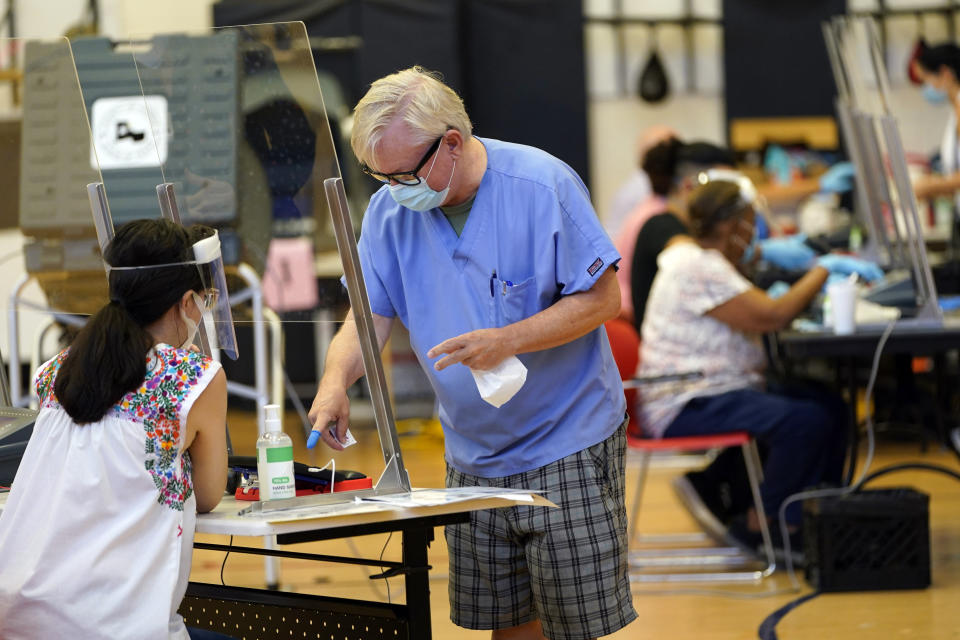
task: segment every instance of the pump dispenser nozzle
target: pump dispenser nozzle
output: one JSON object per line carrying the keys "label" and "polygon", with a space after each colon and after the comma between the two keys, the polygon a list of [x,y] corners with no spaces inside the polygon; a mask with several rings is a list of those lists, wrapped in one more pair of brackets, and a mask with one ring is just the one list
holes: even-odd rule
{"label": "pump dispenser nozzle", "polygon": [[264,405],[265,428],[267,432],[276,432],[282,430],[282,423],[281,419],[280,406],[276,404]]}

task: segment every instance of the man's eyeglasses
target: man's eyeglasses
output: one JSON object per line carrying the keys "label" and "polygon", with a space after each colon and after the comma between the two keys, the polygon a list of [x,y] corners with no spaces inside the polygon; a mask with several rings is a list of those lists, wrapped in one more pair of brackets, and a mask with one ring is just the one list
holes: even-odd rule
{"label": "man's eyeglasses", "polygon": [[419,184],[422,180],[418,173],[438,148],[444,136],[442,134],[427,150],[415,168],[411,171],[407,171],[392,173],[382,173],[376,172],[366,165],[361,163],[361,170],[366,174],[383,183],[388,183],[394,181],[400,184],[411,186]]}

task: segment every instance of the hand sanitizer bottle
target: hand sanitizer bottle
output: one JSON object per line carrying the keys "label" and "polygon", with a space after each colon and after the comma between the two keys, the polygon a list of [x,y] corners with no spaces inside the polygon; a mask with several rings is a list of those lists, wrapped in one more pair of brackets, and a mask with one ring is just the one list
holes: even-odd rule
{"label": "hand sanitizer bottle", "polygon": [[260,500],[286,499],[295,497],[295,486],[292,441],[282,430],[279,405],[264,405],[265,432],[257,441],[257,464]]}

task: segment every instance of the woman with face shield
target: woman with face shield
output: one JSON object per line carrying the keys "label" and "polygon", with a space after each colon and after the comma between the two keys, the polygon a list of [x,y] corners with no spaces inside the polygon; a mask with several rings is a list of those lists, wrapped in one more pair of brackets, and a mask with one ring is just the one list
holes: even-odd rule
{"label": "woman with face shield", "polygon": [[177,610],[185,591],[190,569],[196,514],[214,509],[223,494],[227,476],[225,421],[227,383],[219,364],[190,347],[205,308],[213,305],[216,294],[209,286],[196,250],[215,240],[213,229],[197,226],[186,228],[165,220],[142,220],[121,225],[103,255],[108,268],[110,302],[90,318],[71,345],[40,368],[34,380],[41,409],[0,520],[0,638],[188,638],[188,632]]}
{"label": "woman with face shield", "polygon": [[706,142],[685,143],[676,138],[670,138],[654,146],[644,155],[642,166],[651,183],[653,194],[634,208],[614,241],[615,246],[622,257],[617,277],[621,288],[621,318],[632,322],[639,332],[642,323],[646,302],[657,268],[656,264],[657,256],[676,237],[686,234],[686,217],[687,199],[692,189],[697,186],[697,174],[713,167],[732,167],[735,161],[732,151]]}
{"label": "woman with face shield", "polygon": [[[831,393],[811,393],[768,383],[765,377],[765,355],[759,339],[762,333],[783,328],[808,305],[827,280],[833,265],[828,257],[808,271],[787,293],[775,300],[749,282],[737,268],[752,242],[755,211],[737,183],[716,179],[694,190],[687,210],[689,235],[676,241],[661,253],[643,324],[640,377],[698,373],[698,378],[645,385],[641,392],[641,423],[649,435],[675,437],[748,430],[767,452],[761,493],[767,515],[776,514],[785,497],[820,482],[839,482],[842,469],[846,428],[843,403]],[[752,508],[744,517],[731,523],[727,535],[751,549],[759,543],[759,518]],[[801,516],[798,503],[786,512],[791,534],[799,531]]]}

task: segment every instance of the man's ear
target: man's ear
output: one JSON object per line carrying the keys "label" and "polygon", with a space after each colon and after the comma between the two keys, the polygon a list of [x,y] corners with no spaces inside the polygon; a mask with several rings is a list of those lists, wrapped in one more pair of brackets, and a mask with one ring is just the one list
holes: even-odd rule
{"label": "man's ear", "polygon": [[464,150],[464,138],[458,129],[451,129],[446,132],[441,145],[446,146],[453,160],[458,161]]}

